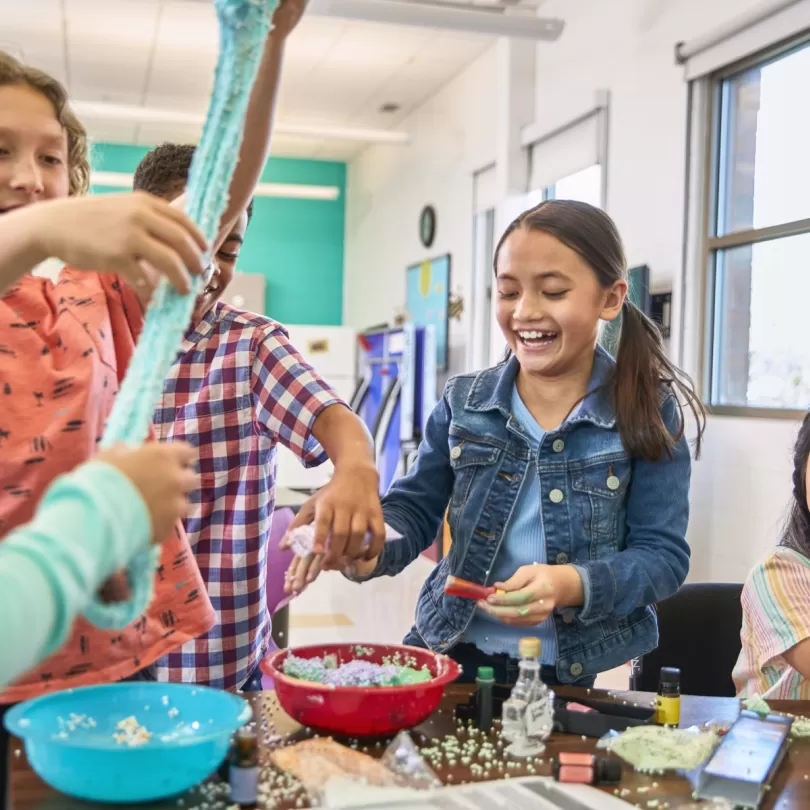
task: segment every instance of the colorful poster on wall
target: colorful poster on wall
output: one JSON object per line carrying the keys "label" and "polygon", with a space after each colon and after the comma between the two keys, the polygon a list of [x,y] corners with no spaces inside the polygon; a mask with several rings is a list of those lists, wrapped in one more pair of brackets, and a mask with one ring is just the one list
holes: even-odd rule
{"label": "colorful poster on wall", "polygon": [[448,314],[451,273],[451,258],[449,254],[411,266],[407,270],[406,297],[406,310],[408,318],[417,326],[433,325],[435,329],[437,357],[437,371],[442,372],[446,371],[448,364]]}

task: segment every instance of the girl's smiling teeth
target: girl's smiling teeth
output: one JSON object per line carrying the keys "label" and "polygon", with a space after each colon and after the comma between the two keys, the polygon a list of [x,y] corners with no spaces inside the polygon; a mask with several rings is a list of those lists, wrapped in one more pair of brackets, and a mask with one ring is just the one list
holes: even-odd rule
{"label": "girl's smiling teeth", "polygon": [[525,346],[532,347],[540,347],[549,345],[558,337],[558,333],[554,331],[544,330],[515,330],[519,339]]}

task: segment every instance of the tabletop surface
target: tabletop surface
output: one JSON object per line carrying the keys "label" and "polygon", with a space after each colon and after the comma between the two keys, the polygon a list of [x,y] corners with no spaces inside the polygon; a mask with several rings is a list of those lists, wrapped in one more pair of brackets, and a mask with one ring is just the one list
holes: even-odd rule
{"label": "tabletop surface", "polygon": [[[710,806],[692,799],[692,787],[686,779],[678,775],[650,776],[636,773],[625,765],[619,793],[632,806],[679,810]],[[28,764],[20,742],[12,739],[10,754],[10,810],[87,810],[97,806],[71,799],[53,791],[35,775]],[[810,808],[810,740],[796,740],[791,744],[785,761],[780,769],[762,806],[763,810],[791,810],[795,808]],[[682,728],[701,724],[714,720],[730,724],[740,712],[737,699],[683,696],[681,715]],[[473,687],[452,686],[447,689],[439,710],[414,732],[417,744],[456,733],[455,707],[469,697]],[[182,797],[147,806],[153,810],[178,810],[213,810],[229,806],[226,788],[213,781]],[[277,733],[303,739],[307,733],[282,711],[273,691],[247,696],[258,719],[273,725]],[[537,775],[550,775],[549,759],[558,751],[595,751],[596,740],[555,734],[549,742],[541,765],[536,766]],[[468,767],[458,764],[437,769],[438,777],[448,785],[475,781]],[[589,697],[649,704],[653,698],[651,694],[590,690]],[[771,702],[772,711],[810,716],[810,702]],[[528,775],[524,764],[489,777],[516,777]],[[380,742],[365,749],[371,755],[381,755],[386,745]],[[569,697],[583,696],[583,690],[559,689],[561,695]],[[303,806],[294,800],[275,805],[278,810]],[[262,758],[265,763],[270,750],[262,742]]]}

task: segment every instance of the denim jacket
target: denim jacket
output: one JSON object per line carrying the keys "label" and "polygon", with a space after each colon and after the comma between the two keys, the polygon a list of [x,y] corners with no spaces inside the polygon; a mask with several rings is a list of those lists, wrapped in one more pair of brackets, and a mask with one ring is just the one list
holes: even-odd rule
{"label": "denim jacket", "polygon": [[[560,682],[570,682],[622,665],[657,646],[657,623],[652,605],[676,592],[687,576],[690,552],[685,538],[688,520],[691,461],[687,440],[681,438],[670,456],[657,463],[631,458],[623,447],[610,400],[609,383],[616,365],[611,355],[597,347],[589,392],[576,413],[543,439],[534,466],[528,439],[510,411],[511,393],[519,366],[515,357],[496,367],[451,379],[430,418],[412,470],[394,483],[383,501],[384,519],[404,537],[387,542],[372,577],[396,575],[434,542],[446,511],[453,540],[451,550],[425,582],[417,604],[415,625],[405,642],[443,652],[458,644],[476,609],[476,603],[442,593],[448,574],[489,585],[491,568],[508,529],[524,476],[538,474],[548,565],[573,564],[581,575],[585,595],[583,607],[554,611],[554,622],[558,643],[557,675]],[[662,413],[670,430],[676,435],[682,415],[673,394],[662,395]]]}

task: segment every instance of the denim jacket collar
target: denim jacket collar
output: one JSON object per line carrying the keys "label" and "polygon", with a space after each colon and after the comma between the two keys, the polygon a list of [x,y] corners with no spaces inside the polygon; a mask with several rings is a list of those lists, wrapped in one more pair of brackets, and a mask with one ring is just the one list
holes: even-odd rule
{"label": "denim jacket collar", "polygon": [[[616,423],[611,401],[609,384],[615,369],[615,360],[603,347],[597,344],[595,351],[593,369],[586,396],[577,412],[566,421],[567,426],[582,422],[588,422],[597,427],[613,429]],[[519,368],[519,361],[512,354],[505,362],[481,372],[477,375],[470,390],[465,406],[466,410],[482,412],[497,410],[509,421],[511,416],[511,403],[512,391]]]}

